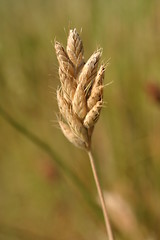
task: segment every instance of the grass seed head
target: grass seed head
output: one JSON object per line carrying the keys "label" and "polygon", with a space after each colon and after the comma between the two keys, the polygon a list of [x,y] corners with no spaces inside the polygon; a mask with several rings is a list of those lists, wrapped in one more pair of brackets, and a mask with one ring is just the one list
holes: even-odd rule
{"label": "grass seed head", "polygon": [[61,118],[59,122],[60,127],[63,133],[69,141],[78,147],[88,150],[90,149],[92,133],[96,122],[98,120],[103,103],[103,83],[105,70],[105,66],[103,63],[98,70],[98,65],[102,54],[102,50],[100,49],[94,52],[85,64],[84,60],[83,49],[83,44],[78,33],[75,29],[69,31],[69,35],[68,37],[66,51],[63,47],[59,42],[55,41],[55,49],[57,57],[59,64],[59,76],[61,84],[61,88],[57,89],[57,100]]}

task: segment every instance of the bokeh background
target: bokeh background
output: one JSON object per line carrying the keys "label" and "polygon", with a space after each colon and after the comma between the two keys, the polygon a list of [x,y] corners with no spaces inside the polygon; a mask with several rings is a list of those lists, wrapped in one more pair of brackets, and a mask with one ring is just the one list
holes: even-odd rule
{"label": "bokeh background", "polygon": [[105,83],[114,82],[105,88],[104,97],[106,105],[96,126],[93,137],[93,150],[99,175],[103,188],[116,240],[134,239],[139,240],[155,240],[160,239],[160,94],[160,0],[137,0],[133,1],[123,0],[33,0],[0,0],[0,7],[0,240],[17,240],[22,239],[33,240],[67,240],[71,239],[82,240],[94,239],[101,240],[106,239],[102,214],[98,206],[97,194],[87,155],[84,151],[77,149],[68,142],[59,130],[56,120],[57,105],[55,95],[56,89],[59,83],[58,76],[58,66],[52,42],[55,38],[65,45],[69,29],[75,27],[80,32],[84,45],[86,60],[99,45],[104,49],[102,59],[105,63],[110,57],[110,64],[106,72]]}

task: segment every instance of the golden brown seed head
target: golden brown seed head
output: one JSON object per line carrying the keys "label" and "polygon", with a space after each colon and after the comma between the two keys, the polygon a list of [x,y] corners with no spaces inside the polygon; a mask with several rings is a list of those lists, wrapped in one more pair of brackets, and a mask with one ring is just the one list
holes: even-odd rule
{"label": "golden brown seed head", "polygon": [[103,102],[103,82],[104,78],[105,66],[101,65],[98,71],[98,64],[103,50],[98,50],[92,54],[86,63],[84,63],[83,46],[82,40],[81,40],[79,35],[75,29],[69,31],[69,35],[68,37],[66,51],[60,43],[56,41],[55,46],[56,53],[59,64],[59,75],[61,84],[61,88],[57,89],[57,101],[61,116],[61,120],[59,120],[59,124],[62,131],[68,140],[76,146],[87,150],[90,149],[92,132],[93,132],[94,126],[97,121],[99,117]]}

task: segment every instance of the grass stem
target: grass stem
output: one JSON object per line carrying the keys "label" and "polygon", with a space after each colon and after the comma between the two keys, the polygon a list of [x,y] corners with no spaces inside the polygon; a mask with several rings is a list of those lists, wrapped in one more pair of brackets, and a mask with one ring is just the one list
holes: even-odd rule
{"label": "grass stem", "polygon": [[97,189],[99,197],[101,204],[104,217],[106,229],[108,237],[109,240],[114,240],[112,231],[108,215],[106,206],[104,198],[102,191],[97,173],[95,164],[93,156],[91,151],[88,151],[88,153],[89,157],[92,170],[93,174]]}

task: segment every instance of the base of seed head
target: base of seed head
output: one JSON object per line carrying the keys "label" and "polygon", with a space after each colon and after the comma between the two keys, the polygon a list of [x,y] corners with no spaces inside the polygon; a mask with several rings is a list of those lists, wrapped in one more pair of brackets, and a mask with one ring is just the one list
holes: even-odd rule
{"label": "base of seed head", "polygon": [[103,100],[103,81],[104,79],[105,67],[103,63],[98,70],[98,65],[102,54],[102,50],[100,49],[94,52],[91,56],[86,63],[84,62],[83,45],[82,41],[79,35],[75,29],[69,31],[69,35],[68,37],[66,51],[60,43],[56,41],[55,46],[56,53],[59,64],[59,73],[61,85],[61,88],[57,90],[57,100],[60,112],[62,116],[63,120],[59,120],[59,124],[62,131],[68,140],[76,146],[84,149],[89,150],[91,143],[91,138],[95,124],[99,117],[102,106]]}

